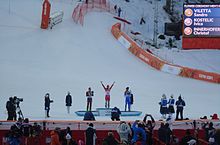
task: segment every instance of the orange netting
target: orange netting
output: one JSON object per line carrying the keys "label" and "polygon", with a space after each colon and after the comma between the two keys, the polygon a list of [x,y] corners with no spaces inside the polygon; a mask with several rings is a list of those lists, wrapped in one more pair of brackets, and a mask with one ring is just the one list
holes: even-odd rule
{"label": "orange netting", "polygon": [[114,13],[114,6],[109,2],[106,0],[92,0],[94,1],[90,1],[87,3],[83,2],[83,3],[77,5],[74,9],[72,15],[72,17],[75,23],[80,23],[82,26],[84,22],[84,17],[88,12],[95,11],[99,11],[103,12],[101,11],[112,13]]}

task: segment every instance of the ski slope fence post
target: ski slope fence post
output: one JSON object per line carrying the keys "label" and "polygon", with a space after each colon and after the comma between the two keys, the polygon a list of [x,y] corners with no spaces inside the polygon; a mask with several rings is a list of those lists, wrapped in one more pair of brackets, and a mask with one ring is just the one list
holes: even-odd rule
{"label": "ski slope fence post", "polygon": [[116,39],[133,54],[147,64],[156,69],[167,73],[176,75],[188,78],[192,78],[198,80],[200,80],[208,82],[220,84],[220,74],[211,72],[209,72],[202,70],[195,69],[177,65],[171,64],[163,60],[151,53],[143,49],[133,40],[125,33],[121,31],[121,24],[119,23],[113,24],[111,32]]}

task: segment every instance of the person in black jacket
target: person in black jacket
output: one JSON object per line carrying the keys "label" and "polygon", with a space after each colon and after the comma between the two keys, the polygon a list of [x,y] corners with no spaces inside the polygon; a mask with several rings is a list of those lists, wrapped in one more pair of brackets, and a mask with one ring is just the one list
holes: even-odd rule
{"label": "person in black jacket", "polygon": [[90,123],[87,129],[86,130],[85,134],[86,140],[86,145],[95,145],[96,131],[93,127],[93,123]]}
{"label": "person in black jacket", "polygon": [[50,117],[49,114],[50,107],[50,103],[54,102],[52,101],[54,100],[50,100],[50,94],[48,93],[46,93],[45,98],[45,112],[46,110],[45,115],[46,117]]}
{"label": "person in black jacket", "polygon": [[[183,120],[183,110],[185,105],[185,101],[181,98],[181,94],[178,98],[178,101],[176,101],[176,108],[177,106],[176,115],[176,120]],[[179,116],[180,113],[180,119],[178,118]]]}
{"label": "person in black jacket", "polygon": [[111,112],[111,117],[112,121],[117,120],[115,121],[120,121],[120,117],[121,111],[116,107],[114,107]]}
{"label": "person in black jacket", "polygon": [[180,144],[181,145],[192,145],[196,144],[196,139],[191,135],[190,130],[187,129],[184,137],[181,139]]}
{"label": "person in black jacket", "polygon": [[94,96],[94,90],[93,92],[89,86],[88,91],[86,91],[87,103],[87,110],[85,111],[91,111],[92,107],[92,96]]}
{"label": "person in black jacket", "polygon": [[159,140],[163,142],[167,145],[170,143],[171,139],[172,132],[170,128],[169,129],[169,125],[167,122],[164,126],[164,123],[161,123],[161,127],[159,128],[158,133]]}
{"label": "person in black jacket", "polygon": [[92,112],[91,111],[87,111],[84,115],[84,119],[82,120],[87,121],[95,121],[95,118]]}
{"label": "person in black jacket", "polygon": [[108,132],[108,136],[104,139],[103,144],[104,145],[119,145],[119,141],[117,140],[116,139],[114,136],[113,132]]}
{"label": "person in black jacket", "polygon": [[[155,120],[154,119],[151,114],[146,114],[143,120],[144,124],[145,131],[146,131],[148,136],[147,139],[147,145],[152,145],[153,143],[153,130],[156,124]],[[147,120],[147,117],[150,117],[150,120]]]}
{"label": "person in black jacket", "polygon": [[67,112],[69,115],[70,111],[70,107],[72,104],[72,95],[71,97],[70,92],[68,92],[68,93],[65,100],[67,108]]}
{"label": "person in black jacket", "polygon": [[28,140],[31,135],[32,127],[33,126],[29,123],[29,119],[27,118],[25,118],[25,119],[21,126],[22,135],[25,137],[25,145],[28,145]]}
{"label": "person in black jacket", "polygon": [[7,120],[16,120],[16,107],[14,103],[14,101],[12,97],[10,97],[9,100],[8,102],[7,100],[6,107],[8,113],[8,117]]}

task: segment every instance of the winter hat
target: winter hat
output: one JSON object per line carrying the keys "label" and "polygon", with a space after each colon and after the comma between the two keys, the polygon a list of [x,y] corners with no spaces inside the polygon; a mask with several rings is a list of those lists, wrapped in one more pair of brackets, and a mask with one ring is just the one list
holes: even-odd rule
{"label": "winter hat", "polygon": [[69,140],[72,138],[70,134],[68,133],[67,132],[66,139]]}
{"label": "winter hat", "polygon": [[215,112],[215,114],[211,115],[212,119],[213,119],[216,120],[214,119],[219,120],[218,116]]}
{"label": "winter hat", "polygon": [[164,94],[163,93],[162,98],[166,98],[166,95]]}

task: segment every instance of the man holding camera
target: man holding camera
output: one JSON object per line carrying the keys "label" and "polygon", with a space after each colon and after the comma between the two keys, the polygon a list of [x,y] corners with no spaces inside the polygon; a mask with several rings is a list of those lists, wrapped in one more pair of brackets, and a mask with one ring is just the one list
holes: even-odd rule
{"label": "man holding camera", "polygon": [[7,113],[8,111],[8,116],[7,120],[16,120],[16,107],[14,103],[14,99],[11,97],[10,96],[9,101],[7,101],[6,105]]}
{"label": "man holding camera", "polygon": [[94,93],[91,89],[89,86],[88,91],[86,91],[87,103],[87,111],[91,111],[92,105],[92,97],[94,94]]}

